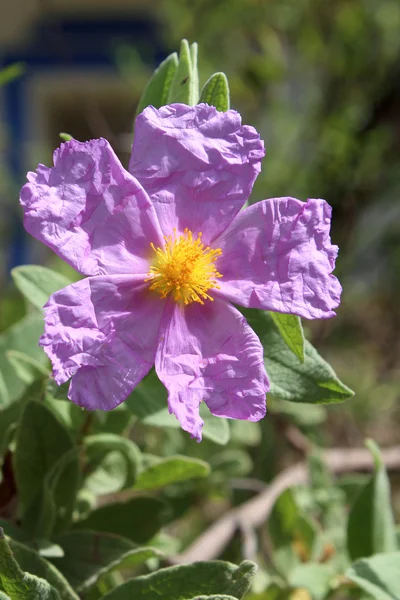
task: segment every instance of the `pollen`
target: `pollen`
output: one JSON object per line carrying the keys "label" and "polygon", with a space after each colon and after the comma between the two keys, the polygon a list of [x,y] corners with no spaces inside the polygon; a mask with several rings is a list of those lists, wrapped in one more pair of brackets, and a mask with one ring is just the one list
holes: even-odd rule
{"label": "pollen", "polygon": [[204,300],[214,300],[207,292],[212,289],[219,289],[217,282],[222,276],[216,269],[215,262],[222,253],[221,249],[212,249],[202,243],[202,235],[201,231],[194,239],[192,231],[185,229],[182,235],[178,236],[175,228],[172,236],[164,236],[165,244],[163,248],[157,247],[151,242],[151,247],[154,252],[154,260],[147,277],[146,282],[151,282],[150,289],[155,291],[163,298],[171,295],[176,302],[186,305],[196,302],[204,305]]}

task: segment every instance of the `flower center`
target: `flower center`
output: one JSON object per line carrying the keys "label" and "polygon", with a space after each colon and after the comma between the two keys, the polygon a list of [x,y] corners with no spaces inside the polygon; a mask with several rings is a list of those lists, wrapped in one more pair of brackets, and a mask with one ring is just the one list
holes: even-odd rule
{"label": "flower center", "polygon": [[194,240],[192,231],[185,229],[183,235],[177,236],[175,228],[172,236],[165,236],[165,248],[156,247],[151,243],[155,256],[153,264],[150,268],[149,277],[144,281],[151,281],[150,289],[158,292],[162,299],[171,294],[175,301],[186,305],[196,301],[203,305],[205,299],[214,300],[206,291],[213,288],[219,289],[217,283],[217,279],[223,276],[217,271],[214,263],[222,253],[221,249],[211,249],[209,246],[205,247],[201,240],[202,234],[200,232]]}

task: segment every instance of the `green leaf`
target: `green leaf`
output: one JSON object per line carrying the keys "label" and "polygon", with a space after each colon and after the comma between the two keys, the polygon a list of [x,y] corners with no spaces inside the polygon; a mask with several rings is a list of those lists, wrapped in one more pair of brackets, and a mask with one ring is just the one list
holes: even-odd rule
{"label": "green leaf", "polygon": [[370,440],[367,444],[373,455],[375,463],[375,472],[354,502],[349,515],[347,531],[347,545],[350,558],[354,560],[382,552],[395,552],[397,548],[396,531],[391,504],[390,487],[389,479],[377,445]]}
{"label": "green leaf", "polygon": [[300,427],[315,427],[326,421],[327,415],[327,411],[325,406],[321,404],[313,404],[297,403],[284,400],[280,398],[270,397],[268,405],[269,412],[283,415]]}
{"label": "green leaf", "polygon": [[210,472],[210,466],[205,462],[199,459],[185,457],[177,455],[160,460],[139,474],[135,488],[141,490],[148,490],[162,487],[179,482],[197,478],[203,478],[208,476]]}
{"label": "green leaf", "polygon": [[241,449],[229,448],[211,456],[209,460],[212,470],[212,476],[213,481],[225,481],[233,477],[244,477],[251,471],[253,464],[249,454]]}
{"label": "green leaf", "polygon": [[137,473],[141,463],[141,454],[139,448],[130,440],[114,434],[108,433],[101,433],[95,435],[86,437],[84,441],[86,451],[86,455],[91,472],[85,481],[85,486],[91,491],[96,494],[103,494],[112,493],[134,485],[137,477]]}
{"label": "green leaf", "polygon": [[[47,508],[49,524],[54,502],[54,526],[56,530],[60,530],[70,522],[75,503],[79,480],[79,466],[78,459],[69,434],[53,414],[46,406],[32,400],[26,406],[22,416],[18,432],[14,457],[14,468],[21,510],[23,515],[23,527],[28,531],[32,531],[44,538],[49,537],[50,531],[40,532],[37,528],[37,523],[40,519],[35,507],[43,506],[41,513],[45,521]],[[54,478],[51,482],[47,477]],[[53,490],[48,487],[52,484]]]}
{"label": "green leaf", "polygon": [[290,574],[289,579],[288,577],[289,584],[296,588],[306,588],[310,593],[313,600],[323,600],[327,595],[331,587],[331,582],[335,574],[331,566],[323,564],[313,563],[298,565]]}
{"label": "green leaf", "polygon": [[174,52],[165,59],[154,72],[147,84],[143,92],[138,104],[136,115],[140,114],[147,106],[151,105],[158,108],[167,104],[169,91],[176,71],[178,66],[178,56],[176,52]]}
{"label": "green leaf", "polygon": [[232,419],[229,423],[230,430],[232,442],[236,444],[245,445],[254,447],[258,446],[261,442],[262,434],[260,423],[241,420]]}
{"label": "green leaf", "polygon": [[175,103],[182,103],[192,106],[196,104],[198,99],[198,83],[197,64],[192,64],[192,53],[195,60],[197,57],[196,49],[192,51],[186,39],[181,41],[178,66],[176,70],[169,90],[168,99],[168,104]]}
{"label": "green leaf", "polygon": [[43,558],[34,550],[13,540],[9,542],[10,548],[21,569],[31,574],[44,579],[58,591],[62,600],[80,600],[64,576],[49,562]]}
{"label": "green leaf", "polygon": [[288,347],[274,323],[273,319],[268,313],[255,310],[241,309],[249,323],[261,339],[264,349],[265,366],[271,382],[271,394],[278,398],[294,402],[317,403],[334,403],[341,402],[353,396],[353,392],[339,380],[332,368],[319,355],[313,346],[306,339],[304,344],[305,355],[304,362],[300,363],[298,359]]}
{"label": "green leaf", "polygon": [[316,528],[311,520],[301,513],[297,505],[295,498],[291,489],[286,489],[279,497],[275,503],[268,521],[268,531],[274,551],[272,556],[275,566],[282,575],[286,576],[292,572],[301,562],[308,561],[311,557],[313,546],[316,536]]}
{"label": "green leaf", "polygon": [[17,376],[26,384],[29,385],[38,379],[42,379],[49,376],[50,372],[47,368],[38,361],[34,359],[22,352],[14,350],[10,350],[5,353],[8,360],[13,367]]}
{"label": "green leaf", "polygon": [[154,548],[137,546],[128,539],[113,534],[90,531],[72,531],[64,534],[56,539],[64,551],[64,556],[60,558],[54,558],[52,561],[78,592],[93,586],[105,575],[119,569],[129,568],[142,563],[150,558],[161,557],[161,553]]}
{"label": "green leaf", "polygon": [[14,557],[0,527],[0,591],[10,596],[14,600],[61,600],[60,595],[56,589],[43,579],[22,571]]}
{"label": "green leaf", "polygon": [[220,417],[214,416],[210,411],[205,402],[200,403],[200,415],[204,422],[202,432],[203,438],[206,438],[219,445],[225,445],[229,442],[230,436],[230,430],[228,420]]}
{"label": "green leaf", "polygon": [[226,75],[222,72],[216,72],[207,81],[202,89],[199,102],[214,106],[220,111],[227,111],[230,107],[230,97],[228,81]]}
{"label": "green leaf", "polygon": [[299,360],[303,363],[305,359],[305,339],[300,317],[293,315],[273,312],[269,312],[282,337],[290,350],[296,355]]}
{"label": "green leaf", "polygon": [[358,585],[363,590],[377,600],[399,600],[400,596],[400,552],[377,554],[369,558],[356,561],[346,572],[345,576]]}
{"label": "green leaf", "polygon": [[25,73],[26,67],[24,63],[20,62],[16,62],[1,69],[0,72],[0,86],[3,86],[11,82],[15,79],[19,77]]}
{"label": "green leaf", "polygon": [[191,599],[192,600],[237,600],[237,598],[223,594],[224,595],[217,595],[197,596]]}
{"label": "green leaf", "polygon": [[167,520],[169,515],[170,510],[167,504],[162,500],[148,496],[136,496],[125,502],[119,502],[106,505],[95,510],[86,518],[73,524],[73,530],[90,530],[108,532],[116,534],[129,539],[139,544],[147,543],[161,528]]}
{"label": "green leaf", "polygon": [[65,132],[61,132],[60,131],[59,136],[63,142],[67,142],[72,140],[74,139],[73,136]]}
{"label": "green leaf", "polygon": [[[44,365],[48,360],[42,349],[38,345],[39,338],[43,332],[43,319],[42,315],[36,314],[30,314],[8,329],[0,335],[0,378],[4,387],[6,398],[5,402],[9,403],[18,398],[23,394],[27,387],[22,380],[16,377],[15,371],[10,365],[6,353],[12,350],[25,353],[33,359]],[[4,399],[4,391],[2,396]]]}
{"label": "green leaf", "polygon": [[12,269],[11,274],[16,286],[29,302],[38,308],[42,308],[52,294],[58,290],[72,283],[68,278],[48,268],[37,265],[24,265]]}
{"label": "green leaf", "polygon": [[205,595],[225,595],[240,599],[247,592],[252,578],[257,568],[255,564],[249,561],[245,561],[238,566],[222,561],[211,561],[209,562],[200,562],[189,565],[182,565],[161,569],[153,573],[135,578],[128,581],[104,596],[103,600],[125,600],[133,598],[137,600],[157,600],[161,597],[165,600],[186,600],[193,597]]}
{"label": "green leaf", "polygon": [[15,402],[7,406],[0,406],[0,465],[1,463],[1,459],[6,452],[11,439],[14,426],[18,419],[21,411],[21,403]]}
{"label": "green leaf", "polygon": [[6,451],[11,440],[17,424],[20,419],[21,415],[26,404],[33,399],[37,399],[41,395],[43,387],[43,382],[40,381],[36,381],[28,387],[24,394],[20,398],[5,406],[0,406],[0,459]]}
{"label": "green leaf", "polygon": [[3,374],[1,370],[0,371],[0,407],[5,406],[6,406],[10,403],[10,399],[9,394]]}
{"label": "green leaf", "polygon": [[5,519],[0,518],[0,528],[2,528],[5,535],[17,541],[24,542],[28,542],[28,537],[25,532],[21,529],[12,523],[11,523]]}
{"label": "green leaf", "polygon": [[195,42],[190,45],[190,52],[192,71],[192,82],[193,106],[199,102],[199,85],[198,62],[198,44]]}
{"label": "green leaf", "polygon": [[309,453],[307,457],[308,466],[310,483],[312,488],[321,488],[328,491],[333,485],[333,479],[332,474],[327,465],[320,449],[315,447]]}
{"label": "green leaf", "polygon": [[[169,413],[167,406],[167,391],[158,378],[154,370],[152,370],[149,375],[145,377],[124,403],[134,415],[138,417],[144,424],[155,427],[180,429],[180,424],[174,415]],[[200,406],[200,414],[204,421],[202,433],[204,437],[220,445],[224,445],[228,443],[230,435],[228,420],[212,415],[204,401]]]}

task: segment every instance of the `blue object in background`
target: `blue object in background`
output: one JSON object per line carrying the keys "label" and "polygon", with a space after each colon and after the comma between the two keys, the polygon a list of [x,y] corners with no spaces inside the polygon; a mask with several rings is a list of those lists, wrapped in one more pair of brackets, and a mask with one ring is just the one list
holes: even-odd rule
{"label": "blue object in background", "polygon": [[[46,19],[39,24],[30,44],[17,52],[4,56],[3,67],[21,61],[26,67],[24,74],[7,85],[3,88],[4,106],[4,114],[9,134],[9,144],[6,158],[8,167],[14,180],[23,184],[26,176],[26,161],[22,149],[26,147],[28,129],[27,124],[28,80],[36,74],[51,71],[56,72],[85,70],[85,73],[99,69],[117,73],[113,52],[118,44],[126,43],[135,47],[139,54],[152,68],[164,59],[166,54],[159,42],[157,25],[149,19],[139,18],[125,18],[101,20],[88,19],[74,20]],[[9,269],[21,264],[29,263],[28,248],[28,238],[20,220],[14,217],[11,226],[12,232],[10,246],[7,252]]]}

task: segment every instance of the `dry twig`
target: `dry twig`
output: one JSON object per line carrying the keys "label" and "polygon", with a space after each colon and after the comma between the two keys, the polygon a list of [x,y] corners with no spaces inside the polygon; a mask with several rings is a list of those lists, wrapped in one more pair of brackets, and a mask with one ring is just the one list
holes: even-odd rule
{"label": "dry twig", "polygon": [[[172,559],[174,563],[189,563],[202,560],[211,560],[217,558],[226,546],[237,529],[244,531],[261,526],[268,518],[276,500],[283,491],[294,486],[307,483],[308,477],[308,470],[306,462],[300,462],[282,471],[260,494],[238,507],[230,511],[226,515],[215,522],[201,535],[196,539],[194,543],[181,554]],[[355,471],[373,470],[373,460],[369,450],[363,448],[357,449],[338,448],[325,451],[322,457],[333,474],[347,473]],[[381,451],[386,467],[390,470],[400,470],[400,446],[394,446]]]}

